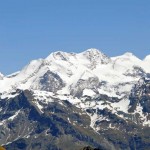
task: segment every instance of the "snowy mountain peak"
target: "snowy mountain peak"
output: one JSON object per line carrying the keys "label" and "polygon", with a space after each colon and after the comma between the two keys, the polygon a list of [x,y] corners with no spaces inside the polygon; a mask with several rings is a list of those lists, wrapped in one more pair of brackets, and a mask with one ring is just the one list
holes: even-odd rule
{"label": "snowy mountain peak", "polygon": [[95,55],[100,56],[107,56],[99,50],[94,48],[89,48],[91,49],[88,49],[81,53],[88,56],[97,56]]}
{"label": "snowy mountain peak", "polygon": [[100,50],[93,48],[89,48],[91,49],[86,49],[88,50],[84,51],[85,53],[98,54],[103,54]]}
{"label": "snowy mountain peak", "polygon": [[[150,73],[150,67],[143,61],[139,59],[131,53],[125,53],[124,55],[111,58],[107,57],[107,56],[97,49],[92,48],[80,53],[71,53],[60,51],[55,52],[50,54],[47,58],[43,59],[33,60],[19,72],[3,78],[3,75],[0,75],[1,79],[0,84],[0,92],[8,91],[15,88],[18,89],[42,89],[45,83],[50,88],[49,84],[50,79],[53,80],[54,85],[60,85],[61,88],[57,89],[65,88],[65,90],[70,92],[71,85],[75,85],[81,79],[98,78],[99,81],[105,82],[114,86],[118,85],[118,83],[127,82],[133,81],[134,83],[144,72]],[[51,83],[52,85],[52,80]],[[108,87],[103,87],[106,88]]]}
{"label": "snowy mountain peak", "polygon": [[119,57],[130,60],[135,61],[141,61],[139,58],[132,53],[128,52],[124,53],[123,55],[119,56]]}
{"label": "snowy mountain peak", "polygon": [[55,60],[60,61],[58,60],[63,61],[70,61],[68,60],[72,57],[75,57],[76,54],[75,53],[67,52],[60,51],[56,51],[56,52],[50,54],[45,60],[48,61],[57,61]]}
{"label": "snowy mountain peak", "polygon": [[143,61],[141,60],[137,57],[131,53],[128,52],[120,56],[110,58],[116,62],[117,61],[119,61],[119,63],[126,63],[124,64],[127,68],[127,64],[131,63],[133,65],[138,65]]}
{"label": "snowy mountain peak", "polygon": [[68,61],[68,57],[71,55],[74,55],[71,53],[69,53],[61,51],[57,51],[55,52],[50,54],[46,59],[47,60],[59,60]]}
{"label": "snowy mountain peak", "polygon": [[135,55],[132,54],[134,53],[127,52],[123,54],[125,55],[124,56],[130,57]]}
{"label": "snowy mountain peak", "polygon": [[150,55],[147,55],[144,59],[145,62],[150,62]]}
{"label": "snowy mountain peak", "polygon": [[87,49],[87,50],[80,53],[75,53],[59,51],[52,53],[45,59],[46,61],[55,62],[62,64],[62,60],[63,62],[66,61],[68,63],[73,63],[71,64],[78,63],[87,63],[93,66],[96,66],[96,64],[106,64],[110,62],[112,60],[100,51],[98,49],[90,48],[92,49]]}
{"label": "snowy mountain peak", "polygon": [[110,58],[103,53],[97,49],[91,48],[92,49],[87,49],[87,50],[81,53],[80,54],[84,56],[88,59],[93,63],[98,62],[96,63],[107,64],[112,60]]}

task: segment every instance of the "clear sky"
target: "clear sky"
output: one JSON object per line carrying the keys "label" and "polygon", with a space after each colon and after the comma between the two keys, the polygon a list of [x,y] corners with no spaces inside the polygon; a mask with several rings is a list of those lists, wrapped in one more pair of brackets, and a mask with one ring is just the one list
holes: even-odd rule
{"label": "clear sky", "polygon": [[89,48],[96,48],[101,50],[109,56],[120,55],[128,51],[132,52],[137,56],[142,59],[148,54],[150,54],[150,0],[0,0],[0,73],[9,74],[19,70],[27,64],[30,60],[45,57],[54,51],[60,50],[68,52],[80,52]]}

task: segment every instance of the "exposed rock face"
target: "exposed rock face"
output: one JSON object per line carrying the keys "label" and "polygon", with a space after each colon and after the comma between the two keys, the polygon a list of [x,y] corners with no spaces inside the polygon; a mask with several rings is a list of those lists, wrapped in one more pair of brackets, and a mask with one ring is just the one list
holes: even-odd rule
{"label": "exposed rock face", "polygon": [[4,76],[4,75],[0,73],[0,80],[2,80]]}
{"label": "exposed rock face", "polygon": [[99,50],[95,49],[89,49],[84,52],[83,53],[84,56],[90,61],[91,65],[88,66],[92,69],[94,69],[97,65],[102,64],[107,64],[111,62],[111,59],[101,52]]}
{"label": "exposed rock face", "polygon": [[143,112],[146,113],[150,113],[150,79],[146,79],[144,78],[142,79],[141,79],[137,85],[134,86],[136,87],[134,87],[130,96],[130,106],[131,106],[129,110],[129,112],[133,112],[136,111],[137,107],[137,106],[141,106]]}
{"label": "exposed rock face", "polygon": [[125,73],[126,76],[137,77],[135,78],[140,77],[145,77],[146,75],[145,71],[140,67],[136,66],[135,67],[134,65],[132,70],[128,69],[130,70],[126,70],[128,71]]}
{"label": "exposed rock face", "polygon": [[48,91],[50,92],[54,92],[54,93],[61,89],[65,86],[65,82],[64,84],[63,81],[58,74],[56,74],[50,71],[48,71],[44,74],[45,75],[41,77],[40,82],[40,86],[41,86],[40,90]]}
{"label": "exposed rock face", "polygon": [[[149,130],[147,131],[148,127],[143,127],[130,121],[125,120],[114,114],[108,109],[87,109],[87,113],[81,109],[76,107],[66,100],[60,100],[49,96],[49,101],[46,105],[44,101],[43,101],[36,98],[32,92],[27,90],[25,91],[18,91],[16,96],[14,98],[6,99],[1,99],[0,102],[1,113],[0,114],[0,132],[1,130],[0,139],[0,144],[4,144],[8,150],[13,147],[17,150],[24,149],[35,149],[47,150],[51,149],[55,150],[64,149],[79,149],[85,145],[92,145],[93,147],[97,147],[101,150],[112,150],[133,149],[132,146],[131,139],[138,150],[142,147],[147,150],[150,145],[148,136],[149,134]],[[97,132],[95,132],[91,126],[91,120],[88,114],[91,116],[97,114],[101,119],[96,121],[94,126]],[[98,101],[105,97],[102,97],[95,100]],[[41,106],[41,110],[38,106],[39,102]],[[108,96],[106,99],[109,100]],[[80,142],[80,144],[77,143]]]}
{"label": "exposed rock face", "polygon": [[83,94],[83,90],[86,89],[91,89],[97,92],[96,88],[97,89],[99,85],[99,79],[96,77],[89,77],[87,80],[83,79],[79,79],[74,87],[71,87],[71,95],[73,95],[77,97],[81,97]]}
{"label": "exposed rock face", "polygon": [[[36,101],[30,91],[20,91],[19,95],[11,99],[7,100],[0,100],[0,106],[2,109],[0,116],[1,121],[0,128],[1,133],[0,136],[0,143],[6,145],[6,149],[11,149],[12,147],[16,150],[23,149],[36,149],[47,150],[51,149],[55,150],[60,149],[76,149],[82,147],[88,143],[106,148],[113,148],[113,145],[107,141],[104,137],[95,132],[90,126],[90,117],[84,112],[80,109],[74,106],[66,100],[59,102],[57,99],[52,102],[47,104],[47,106],[43,107],[42,111],[35,105]],[[78,146],[78,141],[80,143]]]}
{"label": "exposed rock face", "polygon": [[97,148],[93,148],[89,146],[86,146],[88,147],[84,147],[84,148],[80,150],[101,150],[103,149]]}

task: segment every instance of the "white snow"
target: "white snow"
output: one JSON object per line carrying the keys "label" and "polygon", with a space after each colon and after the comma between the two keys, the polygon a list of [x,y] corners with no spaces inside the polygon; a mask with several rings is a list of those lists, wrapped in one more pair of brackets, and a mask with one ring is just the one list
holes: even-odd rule
{"label": "white snow", "polygon": [[118,110],[125,112],[123,113],[128,113],[128,107],[130,102],[129,99],[123,99],[117,103],[111,103],[111,105],[113,108],[114,109],[118,111],[120,111]]}
{"label": "white snow", "polygon": [[21,110],[18,110],[14,115],[8,118],[8,120],[13,120],[17,117]]}
{"label": "white snow", "polygon": [[144,59],[143,61],[148,62],[150,63],[150,55],[147,55]]}
{"label": "white snow", "polygon": [[83,94],[83,96],[91,96],[91,97],[95,95],[96,94],[93,90],[89,89],[84,89]]}
{"label": "white snow", "polygon": [[20,94],[18,93],[12,94],[8,92],[4,92],[0,97],[2,99],[8,99],[16,97],[16,96]]}
{"label": "white snow", "polygon": [[0,124],[1,125],[5,125],[6,121],[9,120],[13,120],[17,117],[21,110],[18,110],[15,114],[7,119],[1,121]]}
{"label": "white snow", "polygon": [[71,123],[69,116],[67,119],[68,119],[69,123]]}

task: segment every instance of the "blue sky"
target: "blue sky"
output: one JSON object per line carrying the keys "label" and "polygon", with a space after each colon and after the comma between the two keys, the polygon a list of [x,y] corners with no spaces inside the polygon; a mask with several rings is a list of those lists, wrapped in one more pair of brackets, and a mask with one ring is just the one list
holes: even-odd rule
{"label": "blue sky", "polygon": [[150,0],[12,0],[6,0],[4,1],[0,1],[0,73],[9,74],[18,70],[25,66],[30,60],[45,57],[54,51],[60,50],[68,52],[80,52],[89,48],[96,48],[101,50],[109,56],[120,55],[128,51],[133,53],[142,59],[147,55],[150,54]]}

